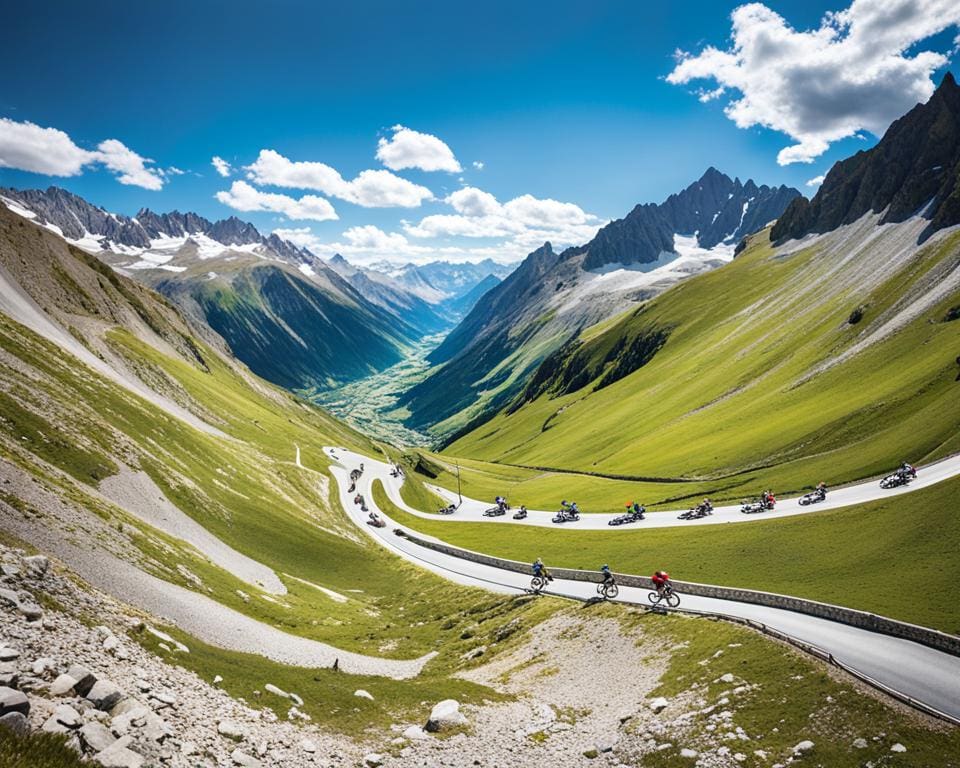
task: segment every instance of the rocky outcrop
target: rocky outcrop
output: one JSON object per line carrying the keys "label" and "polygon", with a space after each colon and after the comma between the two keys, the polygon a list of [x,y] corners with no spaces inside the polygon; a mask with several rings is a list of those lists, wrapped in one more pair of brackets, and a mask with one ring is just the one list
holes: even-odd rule
{"label": "rocky outcrop", "polygon": [[870,212],[883,213],[880,223],[899,222],[920,213],[931,222],[921,235],[921,241],[941,228],[960,223],[960,89],[951,73],[947,73],[929,101],[916,107],[892,124],[876,146],[834,164],[812,201],[800,198],[790,204],[771,231],[771,240],[779,242],[813,233],[824,233],[853,222]]}

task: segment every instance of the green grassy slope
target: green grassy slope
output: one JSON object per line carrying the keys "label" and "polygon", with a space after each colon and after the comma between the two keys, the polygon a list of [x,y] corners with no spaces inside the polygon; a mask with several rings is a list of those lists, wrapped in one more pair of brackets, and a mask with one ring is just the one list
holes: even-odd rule
{"label": "green grassy slope", "polygon": [[[549,565],[596,570],[605,562],[615,571],[645,575],[664,567],[677,579],[778,592],[860,609],[960,634],[960,559],[960,520],[956,513],[956,499],[960,491],[960,480],[954,479],[914,493],[853,508],[819,512],[781,519],[720,526],[703,526],[645,530],[641,526],[613,531],[582,531],[425,520],[398,510],[380,490],[375,501],[405,528],[435,536],[455,545],[529,563],[539,556]],[[920,587],[903,589],[904,574]]]}
{"label": "green grassy slope", "polygon": [[[732,264],[678,285],[613,326],[544,363],[552,375],[531,379],[530,400],[511,413],[503,413],[451,445],[444,454],[490,462],[595,474],[616,479],[661,479],[652,486],[623,487],[615,505],[609,495],[597,504],[589,495],[598,484],[593,478],[555,475],[535,487],[532,472],[522,475],[531,485],[520,499],[510,487],[498,489],[529,505],[554,505],[561,494],[577,497],[586,510],[614,509],[635,495],[653,502],[710,492],[721,498],[736,498],[768,485],[783,493],[803,489],[822,479],[833,484],[881,473],[905,458],[920,463],[960,449],[960,386],[956,360],[960,347],[960,322],[946,320],[952,307],[960,304],[960,289],[948,291],[896,332],[852,355],[852,349],[913,300],[929,292],[955,268],[960,254],[960,232],[936,239],[894,269],[885,262],[897,251],[895,227],[879,234],[865,250],[844,261],[857,244],[821,242],[791,254],[773,250],[761,232]],[[642,366],[644,343],[665,334],[664,345]],[[865,308],[858,324],[847,322],[857,307]],[[831,366],[825,365],[847,352],[850,356]]]}

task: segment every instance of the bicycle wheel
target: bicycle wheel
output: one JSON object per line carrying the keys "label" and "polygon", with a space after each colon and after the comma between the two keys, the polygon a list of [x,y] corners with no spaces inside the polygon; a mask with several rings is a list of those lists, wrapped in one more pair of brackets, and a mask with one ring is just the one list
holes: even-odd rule
{"label": "bicycle wheel", "polygon": [[539,576],[535,576],[532,580],[531,584],[531,588],[537,592],[541,591],[545,585],[545,579]]}
{"label": "bicycle wheel", "polygon": [[613,599],[617,597],[619,593],[619,587],[615,584],[610,584],[603,592],[605,599]]}
{"label": "bicycle wheel", "polygon": [[659,603],[662,598],[660,594],[656,591],[652,591],[648,593],[648,599],[651,603],[655,605]]}
{"label": "bicycle wheel", "polygon": [[602,582],[597,585],[597,593],[603,595],[605,591],[605,583]]}
{"label": "bicycle wheel", "polygon": [[667,602],[669,606],[674,608],[678,607],[680,603],[680,599],[679,595],[675,592],[671,592],[667,596]]}

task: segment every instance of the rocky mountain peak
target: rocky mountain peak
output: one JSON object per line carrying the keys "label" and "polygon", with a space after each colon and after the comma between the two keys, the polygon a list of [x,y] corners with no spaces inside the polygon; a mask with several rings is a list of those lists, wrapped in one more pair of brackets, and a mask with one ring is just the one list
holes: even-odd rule
{"label": "rocky mountain peak", "polygon": [[812,200],[798,199],[789,206],[771,232],[771,239],[779,242],[813,233],[824,233],[853,222],[870,212],[883,214],[880,223],[899,222],[919,213],[931,221],[920,238],[925,239],[941,228],[960,223],[960,90],[952,74],[948,72],[935,92],[925,104],[920,104],[892,124],[876,146],[834,164]]}

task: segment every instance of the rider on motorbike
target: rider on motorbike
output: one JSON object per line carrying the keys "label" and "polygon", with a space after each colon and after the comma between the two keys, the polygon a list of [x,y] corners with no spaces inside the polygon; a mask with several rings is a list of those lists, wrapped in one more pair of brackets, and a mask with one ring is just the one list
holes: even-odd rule
{"label": "rider on motorbike", "polygon": [[668,573],[662,570],[658,570],[651,576],[656,591],[662,595],[666,587],[669,583],[670,578]]}
{"label": "rider on motorbike", "polygon": [[897,472],[901,477],[905,478],[909,476],[915,478],[916,476],[916,469],[912,465],[905,461],[901,465]]}
{"label": "rider on motorbike", "polygon": [[628,510],[631,511],[636,518],[642,520],[644,519],[645,507],[635,501],[628,505]]}
{"label": "rider on motorbike", "polygon": [[761,495],[761,502],[765,508],[772,509],[776,503],[776,500],[773,493],[769,490],[765,490]]}
{"label": "rider on motorbike", "polygon": [[821,481],[816,487],[815,491],[820,500],[825,500],[827,492],[827,487],[825,483]]}

